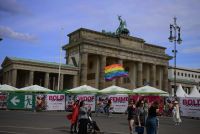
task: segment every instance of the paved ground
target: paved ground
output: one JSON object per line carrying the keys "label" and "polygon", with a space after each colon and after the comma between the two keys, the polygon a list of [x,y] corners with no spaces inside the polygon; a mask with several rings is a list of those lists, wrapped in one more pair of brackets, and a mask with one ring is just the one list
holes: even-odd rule
{"label": "paved ground", "polygon": [[[69,123],[66,119],[65,117],[67,113],[65,112],[40,112],[20,111],[0,111],[0,134],[68,134],[69,132]],[[192,119],[182,118],[183,122],[180,126],[174,126],[171,118],[167,117],[160,117],[160,123],[159,134],[195,134],[200,133],[200,120]],[[102,114],[96,117],[94,115],[93,118],[97,123],[102,131],[106,134],[129,134],[127,122],[126,115],[122,114],[113,114],[112,117],[106,117],[106,116]]]}

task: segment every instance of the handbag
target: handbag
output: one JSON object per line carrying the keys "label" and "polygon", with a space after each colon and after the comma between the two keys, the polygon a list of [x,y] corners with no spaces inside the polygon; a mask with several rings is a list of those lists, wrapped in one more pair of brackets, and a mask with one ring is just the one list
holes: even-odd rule
{"label": "handbag", "polygon": [[144,127],[140,126],[136,126],[135,128],[135,132],[140,133],[144,133]]}

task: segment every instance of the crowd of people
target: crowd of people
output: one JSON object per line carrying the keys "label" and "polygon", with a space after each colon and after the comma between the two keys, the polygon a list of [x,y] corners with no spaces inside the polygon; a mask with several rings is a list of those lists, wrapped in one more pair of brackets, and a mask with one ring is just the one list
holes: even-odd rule
{"label": "crowd of people", "polygon": [[91,128],[92,129],[96,131],[100,131],[100,130],[95,121],[92,120],[91,117],[92,112],[90,107],[87,107],[86,108],[84,100],[83,102],[82,100],[79,104],[79,100],[76,100],[72,107],[72,113],[68,114],[67,117],[70,121],[71,125],[70,128],[70,132],[71,134],[75,133],[82,134],[88,134],[88,124],[90,124]]}
{"label": "crowd of people", "polygon": [[[154,101],[150,103],[149,103],[147,99],[143,99],[145,100],[136,100],[138,101],[130,100],[126,111],[128,119],[128,122],[130,134],[133,134],[135,130],[138,134],[143,134],[144,132],[145,127],[146,129],[146,133],[149,134],[158,134],[159,122],[159,118],[156,116],[160,115],[159,105],[158,101]],[[170,107],[169,111],[166,111],[166,113],[172,116],[174,121],[175,125],[179,125],[181,122],[180,114],[179,109],[178,101],[173,101],[175,102],[170,102],[171,109]],[[172,111],[171,112],[171,113],[168,112]],[[167,103],[166,105],[168,105]]]}
{"label": "crowd of people", "polygon": [[[159,120],[158,115],[160,115],[159,105],[159,101],[154,101],[150,103],[149,104],[148,99],[144,99],[138,100],[130,99],[129,102],[127,109],[125,113],[127,114],[128,123],[130,134],[133,134],[135,131],[139,134],[143,134],[145,129],[146,129],[147,134],[158,134]],[[91,112],[92,114],[91,108],[86,107],[84,101],[79,102],[79,100],[76,100],[73,105],[72,108],[72,113],[70,113],[67,117],[70,121],[71,124],[70,129],[70,133],[87,134],[88,132],[88,125],[89,121],[90,123],[92,122],[93,127],[96,127],[95,130],[98,131],[100,130],[97,125],[95,121],[92,121],[91,116]],[[172,113],[170,114],[173,118],[175,125],[179,125],[181,122],[180,113],[179,108],[178,101],[174,101],[173,103],[170,103],[168,111],[164,108],[165,113],[169,114],[169,110]],[[112,103],[111,99],[106,99],[102,101],[100,98],[98,102],[97,100],[97,105],[95,113],[98,115],[98,113],[104,113],[108,116],[109,116]]]}

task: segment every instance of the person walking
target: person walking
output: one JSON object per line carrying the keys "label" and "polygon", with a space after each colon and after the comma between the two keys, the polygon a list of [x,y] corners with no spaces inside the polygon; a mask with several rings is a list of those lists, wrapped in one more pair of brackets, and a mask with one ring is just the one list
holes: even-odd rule
{"label": "person walking", "polygon": [[128,107],[127,108],[126,112],[128,115],[128,122],[130,134],[133,134],[133,131],[134,121],[136,117],[136,110],[135,101],[134,100],[130,100],[129,103]]}
{"label": "person walking", "polygon": [[88,111],[86,107],[85,106],[85,102],[83,101],[80,102],[79,115],[79,127],[78,134],[87,134],[87,130],[88,118],[89,120],[88,115]]}
{"label": "person walking", "polygon": [[108,99],[108,100],[104,108],[105,114],[107,114],[108,118],[110,115],[110,108],[112,103],[111,99]]}
{"label": "person walking", "polygon": [[71,124],[70,129],[70,133],[74,134],[73,133],[73,132],[76,133],[77,133],[77,124],[79,112],[79,100],[76,100],[72,107],[72,113],[68,115],[67,116],[67,117],[70,121]]}
{"label": "person walking", "polygon": [[139,134],[143,134],[144,133],[144,129],[145,123],[144,125],[145,121],[145,117],[144,106],[144,102],[145,101],[141,100],[136,104],[136,121],[135,122],[136,126],[135,131]]}
{"label": "person walking", "polygon": [[104,109],[103,105],[104,107],[102,99],[100,97],[98,101],[97,102],[96,111],[95,112],[97,117],[99,113],[103,113],[104,112],[103,107]]}
{"label": "person walking", "polygon": [[158,123],[157,114],[159,111],[159,104],[156,100],[155,103],[154,101],[149,109],[148,114],[148,115],[146,123],[146,130],[147,134],[156,134],[157,132]]}
{"label": "person walking", "polygon": [[180,117],[180,111],[178,103],[178,101],[174,101],[173,113],[172,111],[173,115],[173,120],[175,123],[175,125],[180,125],[180,124],[182,121]]}

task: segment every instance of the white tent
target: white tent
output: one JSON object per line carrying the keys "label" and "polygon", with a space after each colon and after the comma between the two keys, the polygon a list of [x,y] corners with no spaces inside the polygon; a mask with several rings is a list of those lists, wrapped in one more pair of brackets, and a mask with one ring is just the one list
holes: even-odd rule
{"label": "white tent", "polygon": [[17,91],[20,90],[12,86],[5,84],[1,85],[0,86],[0,92],[6,92],[13,91]]}
{"label": "white tent", "polygon": [[176,96],[179,97],[188,97],[188,95],[183,89],[180,83],[176,92]]}
{"label": "white tent", "polygon": [[92,87],[87,85],[84,85],[77,87],[66,91],[66,93],[77,94],[94,94],[98,92],[98,89]]}
{"label": "white tent", "polygon": [[164,97],[165,95],[168,96],[168,93],[162,90],[152,87],[147,85],[148,86],[144,86],[139,88],[133,89],[133,93],[138,94],[148,94],[146,95],[150,94],[159,95],[163,94]]}
{"label": "white tent", "polygon": [[196,86],[194,86],[190,94],[189,93],[189,97],[200,97],[200,95],[199,91],[198,91]]}
{"label": "white tent", "polygon": [[99,91],[100,94],[130,94],[131,92],[131,90],[121,87],[119,87],[114,85],[109,87],[108,87]]}
{"label": "white tent", "polygon": [[31,85],[33,86],[23,87],[25,88],[21,88],[17,91],[28,92],[54,92],[54,91],[40,86],[36,85]]}

